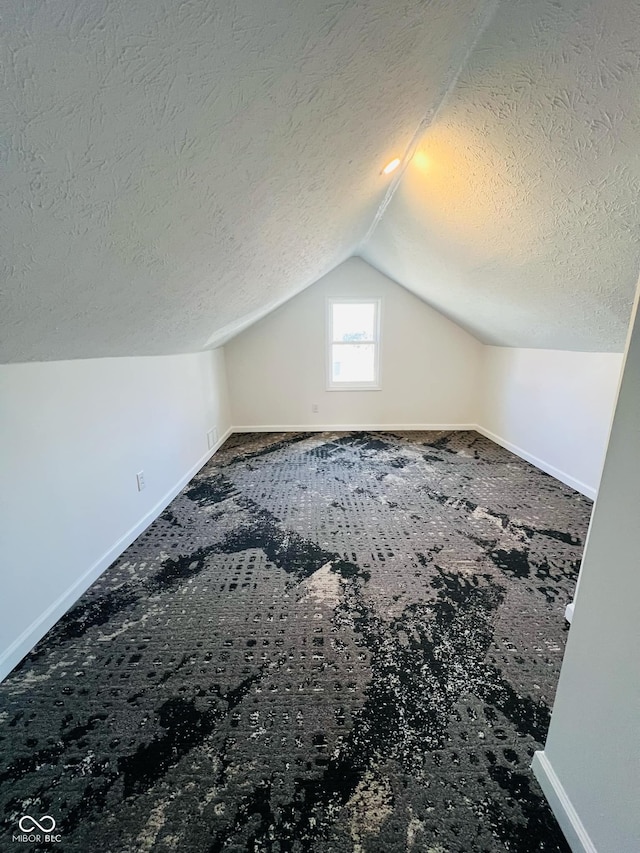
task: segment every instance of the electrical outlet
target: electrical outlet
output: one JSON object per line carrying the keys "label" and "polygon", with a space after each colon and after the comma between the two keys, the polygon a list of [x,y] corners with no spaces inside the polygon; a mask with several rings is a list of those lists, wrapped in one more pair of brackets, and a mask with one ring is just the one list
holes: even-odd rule
{"label": "electrical outlet", "polygon": [[141,471],[136,474],[137,487],[139,492],[145,489],[145,478],[144,471]]}
{"label": "electrical outlet", "polygon": [[312,413],[318,413],[319,411],[319,407],[317,403],[313,403],[311,407]]}
{"label": "electrical outlet", "polygon": [[217,433],[217,427],[213,426],[207,433],[208,448],[211,449],[214,447],[218,440]]}

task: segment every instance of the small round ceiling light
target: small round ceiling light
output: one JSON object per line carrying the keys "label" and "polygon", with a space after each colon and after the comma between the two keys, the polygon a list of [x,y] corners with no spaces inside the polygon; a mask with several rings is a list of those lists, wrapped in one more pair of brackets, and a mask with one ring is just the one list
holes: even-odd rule
{"label": "small round ceiling light", "polygon": [[400,158],[395,158],[386,165],[382,171],[383,174],[388,175],[395,171],[400,164],[401,161]]}

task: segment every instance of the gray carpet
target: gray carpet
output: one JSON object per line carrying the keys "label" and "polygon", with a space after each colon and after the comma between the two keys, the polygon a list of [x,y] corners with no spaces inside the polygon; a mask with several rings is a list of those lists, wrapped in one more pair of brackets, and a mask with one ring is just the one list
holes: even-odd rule
{"label": "gray carpet", "polygon": [[234,436],[165,511],[50,632],[0,688],[0,806],[3,816],[0,850],[16,850],[19,818],[29,815],[47,829],[55,819],[58,843],[25,843],[24,848],[104,853],[191,851],[206,853],[406,853],[569,853],[529,768],[532,754],[544,741],[566,636],[563,609],[572,596],[592,504],[588,500],[473,432],[427,433],[343,433]]}

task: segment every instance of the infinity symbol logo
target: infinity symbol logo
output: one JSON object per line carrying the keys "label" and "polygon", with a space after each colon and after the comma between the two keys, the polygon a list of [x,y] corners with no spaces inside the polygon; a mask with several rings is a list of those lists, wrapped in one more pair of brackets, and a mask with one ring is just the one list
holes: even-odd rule
{"label": "infinity symbol logo", "polygon": [[47,815],[41,817],[39,821],[29,815],[23,815],[19,821],[19,826],[22,831],[26,833],[31,833],[36,828],[45,833],[51,833],[55,829],[56,823],[55,819],[51,816]]}

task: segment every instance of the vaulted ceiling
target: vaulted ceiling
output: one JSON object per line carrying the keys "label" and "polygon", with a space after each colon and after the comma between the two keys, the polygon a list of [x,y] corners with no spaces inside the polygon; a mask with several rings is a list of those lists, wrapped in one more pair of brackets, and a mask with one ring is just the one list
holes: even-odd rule
{"label": "vaulted ceiling", "polygon": [[[181,353],[219,344],[323,275],[350,255],[358,254],[488,343],[599,350],[622,349],[639,264],[640,116],[640,3],[628,0],[527,0],[235,0],[138,0],[58,0],[54,3],[6,3],[0,15],[0,61],[4,76],[0,97],[0,288],[0,361]],[[404,160],[395,176],[381,176],[382,166],[396,155]]]}
{"label": "vaulted ceiling", "polygon": [[364,257],[485,342],[501,345],[599,351],[623,351],[640,261],[640,2],[561,0],[554,2],[516,0],[503,3],[478,41],[453,90],[422,138],[389,205],[362,253]]}

